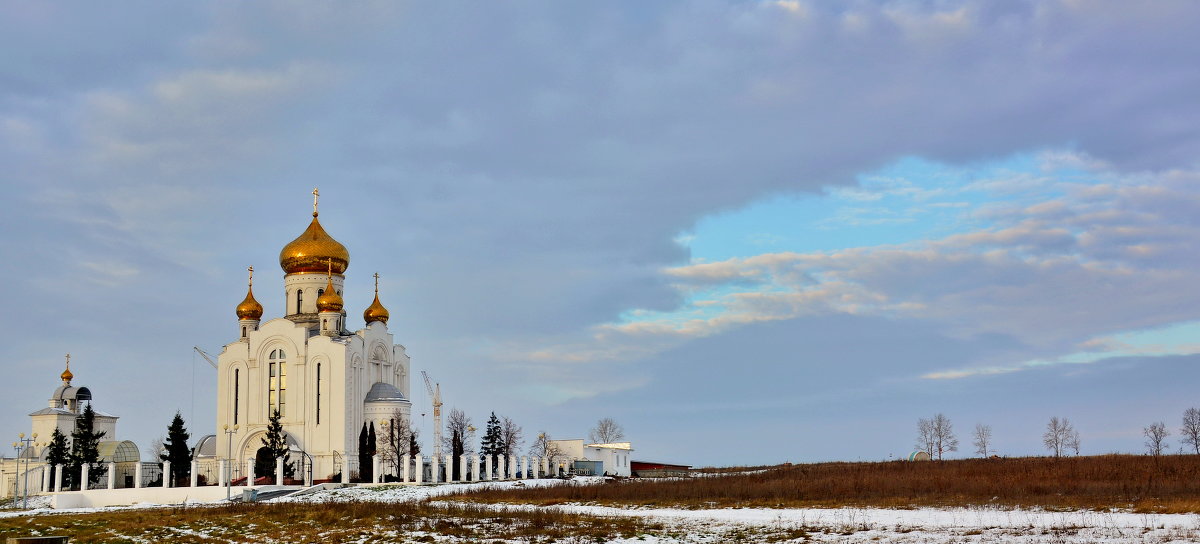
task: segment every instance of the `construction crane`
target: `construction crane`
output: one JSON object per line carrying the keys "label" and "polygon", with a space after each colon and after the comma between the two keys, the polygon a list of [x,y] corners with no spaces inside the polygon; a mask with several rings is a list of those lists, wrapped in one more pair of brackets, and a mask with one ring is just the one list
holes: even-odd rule
{"label": "construction crane", "polygon": [[214,369],[219,368],[217,364],[213,359],[210,354],[198,347],[194,346],[194,351],[201,355]]}
{"label": "construction crane", "polygon": [[441,421],[441,408],[442,404],[440,394],[440,384],[434,384],[428,375],[426,371],[422,370],[421,373],[424,379],[428,393],[431,399],[433,408],[434,440],[434,454],[436,459],[441,459],[442,434]]}

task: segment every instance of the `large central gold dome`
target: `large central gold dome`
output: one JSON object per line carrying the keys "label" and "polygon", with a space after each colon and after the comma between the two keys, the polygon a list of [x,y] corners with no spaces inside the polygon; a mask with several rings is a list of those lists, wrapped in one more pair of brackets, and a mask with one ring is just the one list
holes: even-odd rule
{"label": "large central gold dome", "polygon": [[[318,221],[316,212],[311,223],[302,234],[283,248],[280,254],[280,265],[286,274],[307,273],[325,273],[330,272],[343,275],[349,264],[349,253],[345,247],[327,234]],[[328,268],[331,261],[332,269]]]}

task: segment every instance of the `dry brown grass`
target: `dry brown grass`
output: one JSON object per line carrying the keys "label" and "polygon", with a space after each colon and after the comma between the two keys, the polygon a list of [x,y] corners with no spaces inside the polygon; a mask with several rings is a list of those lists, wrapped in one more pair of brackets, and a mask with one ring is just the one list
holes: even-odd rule
{"label": "dry brown grass", "polygon": [[547,504],[569,502],[620,505],[707,507],[767,506],[772,507],[826,507],[859,506],[898,507],[988,505],[1080,509],[1128,508],[1139,512],[1200,513],[1200,456],[1164,456],[1157,460],[1148,456],[1107,455],[1090,457],[1061,458],[974,459],[933,462],[826,463],[786,465],[750,473],[737,473],[661,481],[639,480],[616,481],[601,485],[580,485],[477,491],[455,497],[461,500]]}
{"label": "dry brown grass", "polygon": [[564,542],[598,542],[620,537],[628,538],[662,529],[661,525],[634,518],[606,518],[568,514],[546,509],[501,511],[476,506],[415,503],[350,502],[321,504],[234,504],[226,506],[114,511],[86,514],[63,514],[0,519],[0,540],[15,536],[44,535],[68,535],[73,543],[156,542],[198,543],[223,542],[315,542],[330,543],[353,542],[441,542],[447,539],[458,542],[513,541],[535,543]]}

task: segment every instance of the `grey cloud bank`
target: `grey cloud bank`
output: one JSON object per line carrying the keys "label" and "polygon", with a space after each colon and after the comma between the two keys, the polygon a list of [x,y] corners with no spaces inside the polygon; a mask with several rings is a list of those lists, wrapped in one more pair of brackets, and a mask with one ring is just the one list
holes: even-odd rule
{"label": "grey cloud bank", "polygon": [[[814,371],[838,380],[837,345],[857,345],[876,328],[917,326],[922,350],[905,351],[914,337],[880,333],[870,369],[901,380],[940,370],[1041,356],[1120,329],[1196,319],[1190,300],[1197,145],[1196,5],[1189,3],[967,2],[709,3],[518,4],[376,3],[330,6],[277,3],[107,7],[79,4],[12,3],[0,19],[0,49],[26,53],[0,56],[0,179],[9,197],[0,202],[0,269],[11,282],[9,300],[31,326],[5,344],[3,355],[20,380],[20,393],[0,399],[0,432],[15,435],[53,387],[62,352],[76,353],[79,377],[140,444],[161,433],[175,407],[191,414],[191,345],[216,346],[230,340],[245,265],[255,264],[267,316],[280,315],[281,299],[271,276],[278,249],[303,229],[309,189],[322,187],[324,224],[352,253],[346,297],[350,310],[369,304],[370,274],[378,269],[399,340],[448,390],[448,402],[477,415],[510,412],[557,434],[573,435],[615,403],[681,412],[698,394],[672,377],[710,378],[727,402],[762,401],[747,412],[837,436],[848,417],[795,402]],[[729,334],[781,336],[815,318],[845,341],[808,349],[802,364],[763,363],[770,383],[726,379],[734,360],[688,354],[690,338],[625,338],[618,318],[629,309],[674,310],[686,301],[678,272],[694,266],[675,238],[702,217],[782,193],[815,193],[908,155],[967,162],[1048,148],[1070,148],[1104,163],[1097,175],[1150,177],[1142,185],[1073,195],[1054,208],[994,211],[998,229],[930,242],[932,247],[798,256],[795,283],[814,265],[844,276],[854,293],[907,302],[865,327],[845,304],[807,300],[773,311],[774,321],[714,329],[705,342],[738,344],[761,361],[790,361],[805,345],[733,340]],[[780,439],[775,455],[724,447],[703,451],[648,436],[667,430],[631,422],[648,455],[704,463],[865,456],[879,450],[865,441],[813,451],[804,441]],[[898,427],[938,409],[953,416],[963,400],[946,401],[918,380],[911,388],[876,385],[869,404],[919,406],[895,416]],[[210,374],[196,368],[194,432],[212,430]],[[671,425],[716,433],[729,428],[727,420],[682,414]],[[1054,406],[1042,405],[1017,432],[1035,433]],[[979,394],[1013,396],[991,385]],[[590,349],[607,356],[572,357]],[[1094,387],[1118,388],[1115,377]],[[761,309],[762,298],[739,303]]]}

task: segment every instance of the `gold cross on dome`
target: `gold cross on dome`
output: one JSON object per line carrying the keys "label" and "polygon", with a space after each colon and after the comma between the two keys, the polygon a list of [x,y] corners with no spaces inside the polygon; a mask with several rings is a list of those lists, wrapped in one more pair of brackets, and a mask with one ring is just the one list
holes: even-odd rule
{"label": "gold cross on dome", "polygon": [[380,276],[377,272],[373,274],[375,281],[375,291],[377,295],[378,293],[378,281]]}
{"label": "gold cross on dome", "polygon": [[313,213],[314,217],[318,215],[318,205],[319,191],[316,187],[312,192],[314,197],[313,202]]}
{"label": "gold cross on dome", "polygon": [[248,280],[248,284],[252,286],[253,276],[253,270],[254,272],[253,266],[249,266],[248,269],[249,278]]}
{"label": "gold cross on dome", "polygon": [[70,357],[70,355],[68,352],[65,356],[66,360],[66,366],[69,370]]}

